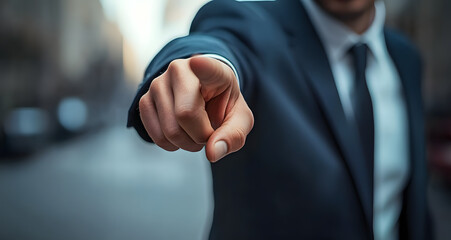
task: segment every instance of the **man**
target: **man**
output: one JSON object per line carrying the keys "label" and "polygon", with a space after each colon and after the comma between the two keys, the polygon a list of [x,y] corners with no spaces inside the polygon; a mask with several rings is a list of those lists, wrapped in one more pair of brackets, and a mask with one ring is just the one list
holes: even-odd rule
{"label": "man", "polygon": [[248,2],[222,1],[218,0],[209,3],[200,10],[193,22],[189,36],[171,41],[155,58],[147,69],[144,81],[129,112],[129,126],[133,126],[143,138],[169,151],[181,148],[190,151],[198,151],[204,147],[212,166],[215,209],[210,239],[430,239],[427,214],[423,127],[420,86],[421,66],[419,55],[413,46],[402,36],[384,28],[385,9],[383,2],[371,0],[297,0]]}

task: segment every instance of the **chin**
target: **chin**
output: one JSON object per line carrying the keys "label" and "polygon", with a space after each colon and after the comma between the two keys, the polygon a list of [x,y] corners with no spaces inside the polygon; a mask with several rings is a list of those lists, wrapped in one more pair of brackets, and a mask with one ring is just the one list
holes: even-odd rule
{"label": "chin", "polygon": [[327,12],[333,16],[339,19],[344,20],[350,20],[355,19],[360,17],[366,13],[371,10],[374,5],[375,0],[314,0]]}

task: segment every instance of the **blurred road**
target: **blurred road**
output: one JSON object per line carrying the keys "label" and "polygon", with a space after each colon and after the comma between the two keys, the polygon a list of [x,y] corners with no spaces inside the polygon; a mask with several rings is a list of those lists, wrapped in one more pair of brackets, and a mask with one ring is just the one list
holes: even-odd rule
{"label": "blurred road", "polygon": [[[44,239],[48,240],[69,239],[130,239],[134,240],[147,239],[157,240],[176,239],[190,240],[205,239],[208,233],[211,219],[212,202],[209,164],[204,158],[204,153],[189,153],[181,151],[169,153],[145,143],[131,130],[120,126],[105,129],[95,134],[86,135],[44,150],[17,163],[0,164],[0,239]],[[431,207],[436,226],[438,240],[451,239],[451,191],[438,179],[432,178],[429,190]]]}
{"label": "blurred road", "polygon": [[142,141],[135,132],[120,126],[103,130],[96,134],[84,136],[45,150],[18,163],[0,165],[0,239],[120,239],[204,239],[210,226],[210,214],[212,206],[209,164],[203,157],[203,153],[189,153],[180,151],[173,153],[168,153]]}

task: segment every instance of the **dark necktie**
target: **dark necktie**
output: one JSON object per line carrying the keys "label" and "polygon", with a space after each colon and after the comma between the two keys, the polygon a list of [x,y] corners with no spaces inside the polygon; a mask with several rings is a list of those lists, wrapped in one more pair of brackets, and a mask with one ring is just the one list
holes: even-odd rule
{"label": "dark necktie", "polygon": [[366,44],[357,44],[350,49],[353,60],[355,72],[355,86],[352,98],[354,117],[355,120],[366,159],[370,167],[370,173],[372,177],[374,157],[374,131],[373,108],[371,99],[367,85],[365,73],[366,72],[367,54],[368,49]]}

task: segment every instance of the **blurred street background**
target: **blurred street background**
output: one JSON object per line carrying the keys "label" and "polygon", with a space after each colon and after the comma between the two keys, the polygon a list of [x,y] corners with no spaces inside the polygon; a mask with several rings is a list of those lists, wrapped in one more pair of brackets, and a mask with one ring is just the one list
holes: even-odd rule
{"label": "blurred street background", "polygon": [[[205,239],[208,234],[213,206],[210,167],[203,154],[182,152],[168,153],[142,141],[134,131],[125,128],[127,109],[141,80],[145,67],[161,47],[173,38],[187,34],[191,20],[206,0],[0,0],[0,239],[49,239]],[[387,23],[408,35],[422,51],[425,65],[424,98],[427,116],[428,163],[430,171],[429,198],[437,239],[442,240],[451,239],[451,54],[451,21],[448,16],[451,11],[451,0],[399,0],[386,2],[388,13]]]}

